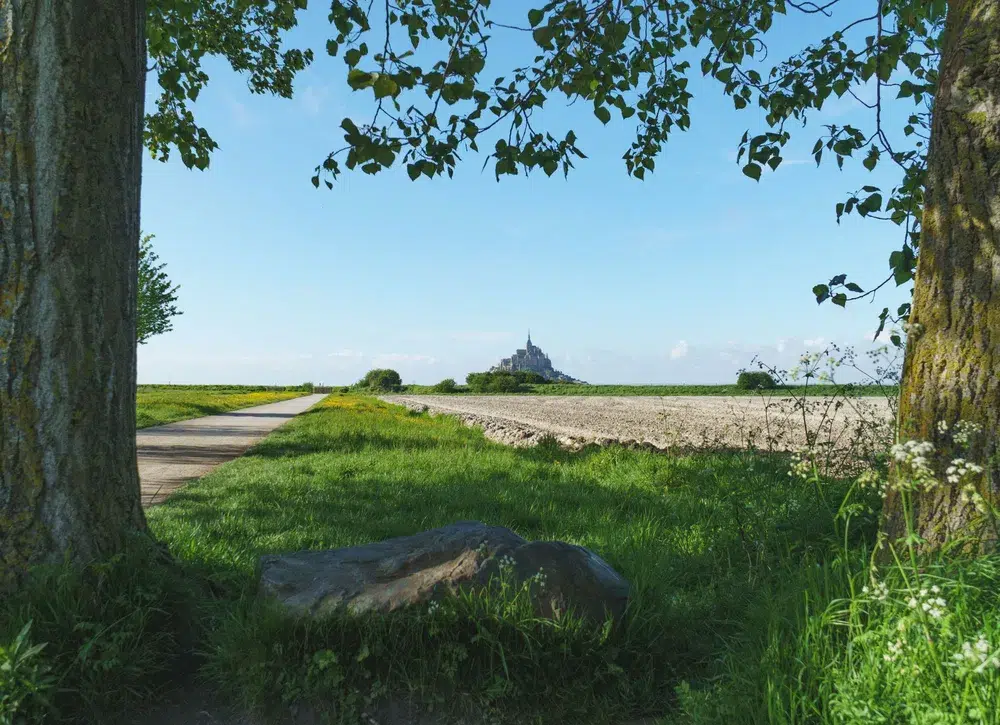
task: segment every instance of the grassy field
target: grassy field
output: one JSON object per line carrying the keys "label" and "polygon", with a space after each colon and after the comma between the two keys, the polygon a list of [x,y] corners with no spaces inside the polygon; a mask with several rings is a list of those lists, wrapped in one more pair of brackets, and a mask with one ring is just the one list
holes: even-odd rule
{"label": "grassy field", "polygon": [[[607,396],[743,396],[754,395],[777,396],[827,395],[840,394],[866,396],[889,396],[897,394],[898,390],[891,386],[859,385],[852,386],[840,385],[780,386],[772,390],[756,391],[743,390],[735,385],[588,385],[546,384],[542,385],[524,385],[524,392],[502,394],[526,395]],[[416,394],[435,394],[434,386],[416,385],[406,385],[401,392]],[[467,394],[471,392],[466,386],[460,386],[453,394]]]}
{"label": "grassy field", "polygon": [[[151,529],[182,562],[181,570],[158,561],[142,567],[143,548],[82,578],[36,579],[21,602],[0,602],[0,643],[10,641],[19,624],[35,618],[32,640],[50,643],[37,658],[52,664],[73,707],[117,705],[129,693],[142,698],[170,656],[194,647],[205,654],[199,673],[219,691],[248,708],[281,716],[292,702],[326,704],[339,722],[357,722],[361,709],[388,699],[413,701],[443,719],[467,708],[502,723],[617,723],[652,714],[666,723],[938,723],[997,722],[1000,689],[1000,558],[930,560],[872,569],[869,560],[881,503],[877,491],[802,473],[790,477],[788,458],[741,453],[670,456],[613,447],[567,451],[549,443],[528,450],[503,447],[449,418],[433,418],[361,396],[335,395],[266,438],[244,457],[223,466],[149,512]],[[518,599],[462,599],[434,611],[410,611],[382,617],[340,617],[314,624],[284,620],[252,597],[255,563],[262,553],[345,546],[414,532],[462,519],[507,526],[528,539],[562,539],[592,548],[634,583],[634,601],[622,625],[612,629],[536,620]],[[177,625],[186,618],[198,623],[193,629]]]}
{"label": "grassy field", "polygon": [[183,420],[222,413],[243,408],[275,402],[301,396],[307,392],[302,389],[272,388],[261,386],[190,386],[140,385],[137,389],[137,429]]}
{"label": "grassy field", "polygon": [[[782,459],[708,455],[678,459],[613,448],[570,453],[553,446],[518,451],[485,441],[481,433],[449,420],[417,415],[365,398],[336,396],[270,437],[247,455],[191,486],[149,513],[153,530],[171,549],[230,587],[235,613],[212,637],[210,671],[221,686],[247,706],[259,708],[282,702],[291,681],[305,687],[312,658],[328,648],[350,662],[365,648],[376,656],[345,672],[344,698],[377,682],[399,693],[414,693],[428,704],[457,687],[477,709],[503,713],[509,721],[579,722],[585,716],[595,723],[670,710],[674,685],[683,678],[706,679],[726,640],[741,638],[754,609],[772,599],[783,584],[772,572],[793,546],[802,547],[798,561],[833,532],[815,497],[797,494]],[[273,619],[255,605],[242,602],[260,553],[345,546],[411,533],[463,519],[474,519],[510,527],[528,539],[561,539],[593,548],[634,583],[637,598],[628,626],[608,639],[589,631],[490,616],[486,630],[459,625],[432,638],[422,634],[426,624],[407,616],[374,621],[348,619],[308,632]],[[395,658],[377,656],[396,649]]]}

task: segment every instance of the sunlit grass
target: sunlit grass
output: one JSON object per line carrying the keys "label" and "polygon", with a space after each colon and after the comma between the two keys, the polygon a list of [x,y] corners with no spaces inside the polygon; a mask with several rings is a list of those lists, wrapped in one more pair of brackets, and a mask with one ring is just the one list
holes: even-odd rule
{"label": "sunlit grass", "polygon": [[[548,441],[533,449],[506,448],[454,420],[407,411],[366,397],[336,394],[265,439],[244,457],[221,467],[149,512],[151,529],[183,563],[177,570],[148,547],[80,575],[72,570],[36,571],[30,586],[0,602],[0,666],[23,695],[38,683],[70,714],[98,723],[91,711],[145,698],[176,664],[178,651],[203,653],[200,672],[205,681],[246,709],[286,718],[291,705],[316,708],[339,722],[357,722],[362,711],[401,703],[445,723],[450,715],[474,715],[473,723],[622,724],[650,714],[669,724],[997,723],[1000,704],[1000,557],[945,554],[878,562],[872,558],[880,502],[878,486],[850,492],[850,483],[826,480],[783,457],[746,452],[672,456],[613,447],[567,451]],[[255,598],[255,569],[260,554],[359,544],[407,534],[466,518],[506,526],[528,539],[559,539],[591,547],[633,583],[633,602],[621,625],[607,630],[575,620],[538,620],[516,587],[502,595],[466,596],[385,616],[338,615],[323,621],[293,621]],[[22,712],[44,713],[44,703],[28,694]],[[27,640],[16,642],[27,620],[35,620]],[[46,667],[58,676],[59,688],[47,683]]]}
{"label": "sunlit grass", "polygon": [[244,408],[276,402],[302,396],[305,392],[282,390],[257,390],[252,392],[240,387],[198,387],[140,386],[137,392],[137,429],[204,416],[214,415]]}
{"label": "sunlit grass", "polygon": [[[443,678],[481,707],[526,717],[539,707],[557,722],[589,721],[668,711],[681,673],[707,674],[721,642],[742,632],[751,610],[763,600],[782,560],[822,544],[830,529],[813,498],[787,476],[784,458],[727,454],[704,454],[677,458],[613,447],[570,452],[553,445],[517,450],[487,441],[480,432],[445,418],[432,418],[362,397],[334,396],[257,445],[250,453],[192,484],[149,513],[152,530],[191,565],[228,584],[232,602],[251,595],[255,565],[260,554],[366,543],[467,519],[509,527],[527,539],[560,539],[594,549],[634,584],[633,613],[614,637],[596,645],[583,630],[553,634],[553,652],[513,646],[542,636],[530,627],[490,629],[493,641],[469,623],[436,640],[420,636],[420,623],[404,614],[396,624],[348,617],[313,629],[306,640],[301,625],[283,624],[250,600],[239,603],[214,640],[211,672],[235,697],[255,706],[282,701],[288,679],[307,682],[311,658],[340,642],[341,657],[389,646],[397,636],[410,642],[391,673],[376,668],[349,682],[376,681],[396,692],[439,692]],[[576,648],[589,666],[571,671],[555,666],[564,647]],[[496,637],[508,644],[503,691],[496,693]],[[456,670],[440,652],[461,648],[464,665]],[[268,647],[281,643],[281,658]],[[281,668],[297,671],[279,679]]]}

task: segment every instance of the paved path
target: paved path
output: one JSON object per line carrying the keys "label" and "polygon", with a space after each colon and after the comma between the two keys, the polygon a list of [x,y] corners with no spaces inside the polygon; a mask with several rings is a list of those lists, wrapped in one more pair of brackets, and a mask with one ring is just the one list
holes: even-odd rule
{"label": "paved path", "polygon": [[220,464],[242,455],[248,448],[272,431],[325,398],[326,394],[314,394],[270,404],[139,430],[137,434],[138,463],[142,492],[142,505],[147,506],[162,502],[165,498],[189,481],[204,475]]}

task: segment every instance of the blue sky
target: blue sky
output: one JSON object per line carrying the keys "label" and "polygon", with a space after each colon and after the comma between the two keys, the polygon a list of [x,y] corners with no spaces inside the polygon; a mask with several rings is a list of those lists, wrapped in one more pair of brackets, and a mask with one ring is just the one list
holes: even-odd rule
{"label": "blue sky", "polygon": [[[855,165],[815,167],[808,154],[822,122],[864,122],[866,109],[845,97],[796,134],[785,164],[757,184],[743,176],[734,156],[742,132],[765,129],[758,110],[736,112],[715,83],[693,76],[692,130],[674,135],[646,181],[627,178],[621,156],[628,147],[634,127],[616,118],[605,128],[582,106],[567,108],[557,99],[544,118],[554,133],[574,128],[587,155],[567,179],[541,175],[495,180],[481,157],[469,157],[454,178],[410,182],[402,169],[373,177],[348,173],[333,191],[311,187],[312,168],[343,141],[340,120],[346,115],[360,119],[371,114],[370,96],[347,89],[343,62],[318,52],[316,63],[298,78],[293,101],[250,95],[242,78],[213,62],[211,82],[194,109],[220,145],[207,172],[189,171],[177,160],[144,163],[142,229],[156,235],[155,248],[179,288],[181,315],[171,331],[139,347],[139,382],[287,384],[307,381],[347,385],[373,366],[397,368],[406,382],[430,383],[484,369],[522,345],[527,331],[563,371],[593,383],[726,383],[756,354],[787,367],[803,352],[832,341],[866,350],[880,308],[898,304],[908,293],[895,289],[847,310],[813,302],[811,286],[843,271],[866,283],[881,279],[902,233],[891,225],[851,218],[835,224],[834,204],[863,183],[891,183],[893,177]],[[772,58],[822,36],[825,21],[798,18],[775,25]],[[309,10],[290,41],[322,50],[328,33],[324,7]],[[509,64],[517,47],[495,38],[493,61]]]}

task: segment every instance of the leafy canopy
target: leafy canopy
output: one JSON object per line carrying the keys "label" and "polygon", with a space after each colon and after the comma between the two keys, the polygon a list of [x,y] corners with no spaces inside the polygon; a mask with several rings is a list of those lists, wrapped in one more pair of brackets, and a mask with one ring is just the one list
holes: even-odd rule
{"label": "leafy canopy", "polygon": [[[854,213],[899,225],[903,241],[889,259],[889,276],[868,290],[841,274],[814,288],[817,301],[839,304],[870,295],[890,281],[902,286],[912,279],[917,255],[927,139],[946,9],[946,0],[882,0],[868,5],[835,0],[553,0],[511,18],[511,8],[485,0],[333,0],[329,17],[333,29],[325,51],[345,61],[347,85],[357,92],[371,94],[373,111],[368,121],[342,120],[345,145],[331,152],[316,169],[312,184],[331,186],[345,168],[373,174],[400,164],[412,179],[452,174],[464,154],[484,147],[497,178],[538,170],[548,175],[566,173],[585,155],[573,130],[557,135],[539,126],[537,113],[555,96],[586,106],[606,125],[614,115],[635,124],[635,138],[623,156],[626,173],[640,179],[655,169],[655,159],[672,132],[690,127],[688,79],[697,71],[716,80],[737,109],[762,108],[768,131],[740,139],[738,158],[745,175],[759,181],[765,168],[777,170],[793,132],[831,100],[851,94],[871,110],[868,126],[826,124],[816,133],[813,155],[817,163],[858,158],[869,171],[886,162],[898,168],[898,183],[889,190],[867,184],[836,204],[837,218]],[[147,119],[147,142],[159,157],[175,144],[188,165],[205,166],[214,143],[186,108],[207,79],[199,68],[203,54],[223,54],[235,69],[249,72],[251,91],[290,95],[292,77],[314,58],[311,51],[280,51],[279,33],[293,25],[306,0],[156,1],[151,10],[150,46],[164,89],[156,113]],[[789,13],[826,14],[839,29],[778,63],[767,60],[767,38],[776,20]],[[487,74],[488,47],[513,35],[529,36],[531,52],[515,67]],[[882,111],[889,102],[913,104],[901,127],[887,127]],[[891,313],[883,309],[880,322],[907,318],[909,304]]]}
{"label": "leafy canopy", "polygon": [[142,345],[151,337],[172,330],[172,317],[182,314],[176,306],[178,286],[173,285],[164,271],[165,265],[160,262],[152,247],[153,234],[147,234],[141,238],[138,261],[137,314],[137,342]]}

